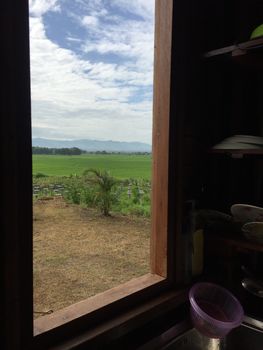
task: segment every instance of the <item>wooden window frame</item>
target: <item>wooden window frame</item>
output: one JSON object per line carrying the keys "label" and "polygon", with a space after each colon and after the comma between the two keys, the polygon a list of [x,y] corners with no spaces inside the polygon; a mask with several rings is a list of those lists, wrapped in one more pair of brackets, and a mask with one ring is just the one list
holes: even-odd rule
{"label": "wooden window frame", "polygon": [[1,97],[1,130],[5,131],[1,137],[1,160],[3,166],[1,176],[1,196],[2,206],[1,219],[3,230],[1,250],[3,271],[1,278],[6,290],[2,302],[5,325],[5,340],[7,349],[50,348],[53,344],[68,343],[63,348],[72,349],[106,334],[110,337],[122,334],[153,317],[153,312],[162,313],[166,308],[180,304],[185,300],[185,292],[175,287],[180,278],[176,264],[179,256],[176,252],[180,228],[179,209],[174,213],[175,204],[180,200],[180,191],[177,180],[180,169],[179,161],[180,157],[173,136],[179,136],[176,123],[172,122],[172,116],[176,110],[172,96],[173,86],[172,80],[174,4],[175,0],[156,0],[153,127],[153,167],[152,222],[151,251],[151,273],[124,284],[47,316],[42,317],[33,322],[32,219],[32,175],[30,97],[29,37],[28,0],[4,2],[1,14],[1,35],[4,39],[3,50],[6,54],[1,56],[2,67],[5,67],[2,80],[2,86],[5,90]]}

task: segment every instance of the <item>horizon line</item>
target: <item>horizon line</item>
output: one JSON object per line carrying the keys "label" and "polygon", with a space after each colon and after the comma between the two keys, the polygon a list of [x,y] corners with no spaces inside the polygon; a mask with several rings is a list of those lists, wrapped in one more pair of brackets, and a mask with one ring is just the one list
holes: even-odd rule
{"label": "horizon line", "polygon": [[80,141],[84,140],[84,141],[88,140],[89,141],[106,142],[110,142],[127,143],[141,143],[146,144],[150,146],[152,146],[152,144],[147,142],[139,141],[128,141],[112,140],[106,139],[102,140],[96,139],[85,138],[73,139],[66,139],[52,138],[40,137],[36,137],[32,136],[32,140],[35,139],[39,139],[53,141]]}

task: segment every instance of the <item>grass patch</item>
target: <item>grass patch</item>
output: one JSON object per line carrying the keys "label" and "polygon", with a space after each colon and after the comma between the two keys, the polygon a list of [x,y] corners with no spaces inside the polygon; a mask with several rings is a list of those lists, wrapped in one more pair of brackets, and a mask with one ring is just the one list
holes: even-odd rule
{"label": "grass patch", "polygon": [[55,311],[118,285],[149,272],[150,219],[146,218],[117,215],[110,217],[104,217],[95,210],[90,208],[83,208],[77,205],[67,203],[60,197],[49,200],[34,200],[34,249],[33,253],[34,259],[34,302],[35,318],[51,310]]}
{"label": "grass patch", "polygon": [[[33,155],[34,241],[34,303],[35,317],[39,317],[51,310],[55,311],[140,276],[149,272],[150,213],[151,167],[151,156],[144,155],[94,155],[68,156]],[[89,168],[109,171],[112,176],[118,179],[112,190],[112,194],[116,198],[111,209],[111,217],[102,216],[99,210],[95,208],[94,198],[98,198],[96,186],[89,185],[82,175]]]}
{"label": "grass patch", "polygon": [[119,179],[132,178],[138,178],[151,179],[151,167],[152,159],[151,155],[125,155],[111,154],[107,155],[85,154],[78,156],[41,155],[33,155],[33,174],[42,174],[50,176],[68,176],[72,174],[81,175],[87,168],[94,168],[100,170],[105,170],[109,171],[111,175]]}

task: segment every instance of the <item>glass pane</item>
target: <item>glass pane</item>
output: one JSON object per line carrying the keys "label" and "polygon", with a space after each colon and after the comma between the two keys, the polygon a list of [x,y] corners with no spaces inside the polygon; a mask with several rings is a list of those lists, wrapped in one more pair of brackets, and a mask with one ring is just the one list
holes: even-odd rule
{"label": "glass pane", "polygon": [[150,271],[149,256],[151,196],[151,162],[153,65],[154,27],[154,0],[114,0],[110,1],[96,0],[29,0],[30,16],[32,112],[34,224],[34,317],[40,317],[140,276]]}

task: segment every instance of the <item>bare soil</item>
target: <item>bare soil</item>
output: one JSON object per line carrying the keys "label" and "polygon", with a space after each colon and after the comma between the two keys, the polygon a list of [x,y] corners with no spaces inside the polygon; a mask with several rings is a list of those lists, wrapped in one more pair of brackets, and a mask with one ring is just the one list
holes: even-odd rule
{"label": "bare soil", "polygon": [[34,316],[38,317],[47,313],[52,312],[82,300],[149,272],[149,256],[150,220],[145,218],[116,215],[106,218],[96,211],[67,203],[60,197],[48,200],[38,200],[34,202]]}

